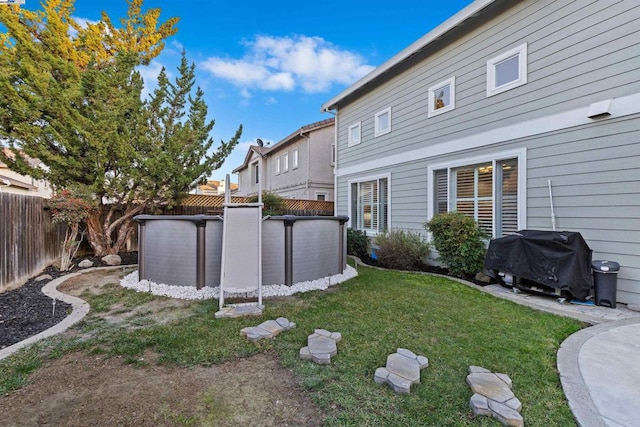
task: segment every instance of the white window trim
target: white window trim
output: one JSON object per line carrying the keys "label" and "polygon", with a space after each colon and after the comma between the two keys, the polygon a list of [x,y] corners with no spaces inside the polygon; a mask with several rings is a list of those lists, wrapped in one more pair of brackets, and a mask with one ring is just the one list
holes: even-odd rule
{"label": "white window trim", "polygon": [[[593,123],[593,120],[586,115],[590,104],[586,104],[580,107],[559,113],[544,116],[506,126],[502,126],[485,131],[451,139],[446,141],[389,155],[373,160],[357,162],[349,166],[341,167],[339,163],[334,172],[336,177],[350,176],[362,173],[368,173],[373,170],[386,169],[409,162],[414,162],[418,160],[427,160],[453,154],[457,155],[466,151],[479,149],[506,142],[512,142],[521,138],[533,137],[550,132],[559,131]],[[635,114],[640,114],[640,92],[612,99],[611,109],[612,114],[607,120],[629,116]]]}
{"label": "white window trim", "polygon": [[[487,83],[486,92],[488,97],[507,91],[525,84],[527,83],[527,65],[528,61],[527,56],[527,43],[524,43],[487,61]],[[519,75],[519,79],[497,87],[495,85],[495,72],[497,64],[515,55],[518,55]]]}
{"label": "white window trim", "polygon": [[292,155],[292,164],[291,169],[297,169],[299,165],[299,152],[298,148],[294,148],[291,153]]}
{"label": "white window trim", "polygon": [[280,168],[280,156],[279,156],[275,158],[275,175],[279,175],[281,171]]}
{"label": "white window trim", "polygon": [[259,174],[261,173],[260,168],[259,162],[255,162],[251,163],[251,176],[252,186],[255,185],[259,184],[260,177]]}
{"label": "white window trim", "polygon": [[[526,210],[527,190],[526,186],[527,178],[527,152],[526,148],[516,150],[506,151],[461,159],[443,163],[435,164],[428,166],[428,177],[429,183],[427,191],[427,222],[433,218],[435,210],[434,208],[435,192],[433,181],[435,171],[446,169],[448,170],[448,177],[449,189],[451,184],[451,169],[480,163],[493,162],[495,171],[495,162],[514,158],[518,158],[518,210],[517,214],[518,230],[527,229],[526,218]],[[495,232],[496,226],[495,222],[497,217],[496,212],[497,207],[494,202],[493,207],[493,219],[494,223],[492,227],[493,232]],[[451,201],[449,198],[447,210],[451,211]],[[494,179],[494,186],[496,185]]]}
{"label": "white window trim", "polygon": [[318,199],[318,195],[324,195],[325,197],[325,201],[329,200],[328,199],[328,192],[320,192],[316,191],[315,194],[315,198],[316,202]]}
{"label": "white window trim", "polygon": [[[389,107],[385,109],[376,113],[374,118],[375,128],[375,135],[373,136],[377,137],[390,133],[392,128],[392,122],[391,107]],[[379,117],[385,114],[388,114],[389,120],[388,128],[383,130],[380,130],[379,125]]]}
{"label": "white window trim", "polygon": [[330,147],[330,162],[331,166],[335,166],[336,154],[336,144],[331,144]]}
{"label": "white window trim", "polygon": [[[352,202],[351,204],[352,196],[352,184],[369,181],[382,179],[387,178],[387,202],[388,210],[387,214],[388,230],[392,230],[392,217],[391,198],[392,188],[391,173],[383,174],[363,177],[355,179],[349,180],[347,184],[348,188],[348,215],[349,219],[347,225],[347,227],[353,228],[352,220],[353,216],[352,211]],[[371,234],[366,234],[369,236],[377,236],[379,233],[373,233]]]}
{"label": "white window trim", "polygon": [[288,152],[281,155],[283,161],[282,170],[283,173],[287,172],[289,169],[289,159]]}
{"label": "white window trim", "polygon": [[[450,78],[430,87],[428,90],[428,117],[433,117],[451,110],[455,109],[455,76]],[[446,106],[439,109],[434,109],[435,94],[436,90],[443,88],[445,86],[449,86],[449,92],[450,103]]]}
{"label": "white window trim", "polygon": [[[358,122],[348,127],[348,147],[354,146],[360,144],[361,142],[361,122]],[[352,139],[352,130],[355,130],[357,127],[357,139]]]}

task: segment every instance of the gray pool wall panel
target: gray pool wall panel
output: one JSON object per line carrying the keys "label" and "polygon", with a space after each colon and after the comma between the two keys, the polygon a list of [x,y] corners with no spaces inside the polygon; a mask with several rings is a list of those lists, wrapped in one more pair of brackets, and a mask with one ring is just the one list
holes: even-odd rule
{"label": "gray pool wall panel", "polygon": [[[222,250],[223,220],[220,216],[197,215],[193,216],[168,216],[140,215],[134,218],[145,229],[140,243],[144,259],[139,261],[144,264],[144,278],[157,283],[184,286],[195,286],[197,279],[197,224],[205,222],[205,286],[214,287],[219,286]],[[292,221],[292,249],[293,283],[309,281],[341,273],[346,263],[346,229],[343,225],[347,217],[269,217],[263,220],[262,233],[262,285],[285,284],[285,221]],[[339,248],[341,231],[343,247]],[[236,261],[242,263],[242,258]]]}

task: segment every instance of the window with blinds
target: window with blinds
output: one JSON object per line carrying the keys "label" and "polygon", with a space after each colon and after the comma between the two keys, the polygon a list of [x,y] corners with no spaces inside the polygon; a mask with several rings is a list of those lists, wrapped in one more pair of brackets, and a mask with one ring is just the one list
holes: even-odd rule
{"label": "window with blinds", "polygon": [[500,213],[498,225],[497,235],[502,236],[518,232],[518,163],[517,159],[510,159],[497,162],[497,171],[499,175],[498,179],[501,184],[501,190],[499,194],[499,199]]}
{"label": "window with blinds", "polygon": [[439,170],[435,172],[434,180],[435,184],[435,193],[436,197],[435,206],[435,214],[447,213],[448,209],[448,170]]}
{"label": "window with blinds", "polygon": [[351,184],[351,199],[352,227],[357,229],[374,233],[384,231],[388,226],[388,185],[386,177],[375,180],[367,181]]}
{"label": "window with blinds", "polygon": [[489,162],[456,168],[438,170],[434,172],[434,214],[447,212],[451,205],[451,210],[455,210],[473,218],[490,235],[498,237],[516,232],[518,228],[518,159],[509,159],[499,161]]}

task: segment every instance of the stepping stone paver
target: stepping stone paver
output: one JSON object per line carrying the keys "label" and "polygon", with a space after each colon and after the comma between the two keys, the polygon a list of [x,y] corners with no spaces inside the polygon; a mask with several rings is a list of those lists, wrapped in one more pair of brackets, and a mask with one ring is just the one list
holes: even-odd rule
{"label": "stepping stone paver", "polygon": [[419,356],[407,349],[398,348],[396,353],[390,354],[387,359],[386,366],[376,369],[374,376],[374,381],[380,385],[387,383],[396,393],[407,394],[410,392],[410,388],[412,384],[420,383],[420,371],[428,366],[428,359],[423,356]]}
{"label": "stepping stone paver", "polygon": [[476,366],[470,366],[469,371],[470,372],[466,379],[467,383],[474,393],[470,400],[470,405],[475,415],[490,416],[498,420],[504,425],[508,426],[523,427],[524,422],[520,412],[522,405],[511,390],[512,382],[508,375],[499,373],[494,373],[484,368]]}
{"label": "stepping stone paver", "polygon": [[241,336],[246,336],[248,340],[254,342],[259,340],[269,338],[270,340],[282,332],[295,328],[296,324],[283,317],[281,317],[275,320],[269,320],[264,322],[256,327],[249,327],[243,328],[240,332]]}
{"label": "stepping stone paver", "polygon": [[215,318],[234,318],[244,316],[254,316],[261,315],[264,307],[256,304],[240,304],[236,305],[232,305],[224,307],[222,309],[215,313]]}
{"label": "stepping stone paver", "polygon": [[332,332],[322,329],[316,329],[313,334],[308,336],[307,346],[300,349],[299,355],[302,360],[311,360],[318,364],[329,364],[331,361],[331,357],[337,354],[337,344],[341,339],[341,334],[338,332]]}

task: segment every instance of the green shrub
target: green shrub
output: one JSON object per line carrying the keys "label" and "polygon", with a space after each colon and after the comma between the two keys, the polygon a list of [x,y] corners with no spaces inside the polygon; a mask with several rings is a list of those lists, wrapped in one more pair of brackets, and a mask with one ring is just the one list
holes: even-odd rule
{"label": "green shrub", "polygon": [[361,259],[363,259],[369,256],[369,239],[364,231],[348,228],[347,231],[347,254],[355,256]]}
{"label": "green shrub", "polygon": [[[262,203],[264,204],[263,211],[263,216],[268,216],[266,215],[275,216],[284,215],[287,211],[287,206],[284,198],[281,197],[276,194],[267,191],[263,191],[262,196]],[[249,203],[258,203],[258,197],[256,194],[255,196],[251,196],[248,200]]]}
{"label": "green shrub", "polygon": [[428,243],[424,242],[421,235],[416,232],[395,229],[379,235],[375,238],[376,252],[378,262],[384,267],[401,270],[419,270],[424,262],[424,258],[428,255],[429,249]]}
{"label": "green shrub", "polygon": [[432,233],[432,241],[439,254],[439,258],[454,276],[463,277],[467,275],[473,275],[483,270],[483,265],[486,249],[483,240],[488,236],[473,219],[458,212],[450,212],[436,215],[428,222],[424,224],[426,229]]}

